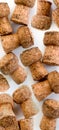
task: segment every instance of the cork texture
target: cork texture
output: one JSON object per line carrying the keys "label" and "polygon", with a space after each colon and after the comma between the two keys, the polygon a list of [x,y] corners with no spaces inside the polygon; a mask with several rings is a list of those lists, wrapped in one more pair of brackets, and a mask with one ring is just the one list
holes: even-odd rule
{"label": "cork texture", "polygon": [[54,0],[54,4],[55,3],[58,8],[59,6],[59,0]]}
{"label": "cork texture", "polygon": [[58,28],[59,26],[59,8],[55,8],[57,9],[53,10],[52,14],[52,18],[55,23],[57,26]]}
{"label": "cork texture", "polygon": [[10,10],[8,4],[6,3],[0,2],[0,19],[2,17],[6,17],[10,14]]}

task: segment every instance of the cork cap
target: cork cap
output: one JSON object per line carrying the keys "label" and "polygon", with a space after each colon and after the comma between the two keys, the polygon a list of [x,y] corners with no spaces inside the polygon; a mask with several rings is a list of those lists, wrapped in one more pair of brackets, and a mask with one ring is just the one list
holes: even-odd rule
{"label": "cork cap", "polygon": [[6,3],[0,3],[0,17],[6,17],[10,14],[10,10],[8,4]]}

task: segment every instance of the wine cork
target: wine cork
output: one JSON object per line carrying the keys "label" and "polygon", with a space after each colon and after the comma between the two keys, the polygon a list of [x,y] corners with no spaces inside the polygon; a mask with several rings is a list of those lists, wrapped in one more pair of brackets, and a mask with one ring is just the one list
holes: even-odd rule
{"label": "wine cork", "polygon": [[23,82],[24,82],[27,77],[27,75],[24,69],[24,68],[19,65],[17,69],[15,71],[10,74],[11,78],[18,84],[22,83]]}
{"label": "wine cork", "polygon": [[17,34],[15,33],[16,34],[11,34],[6,36],[2,36],[1,39],[2,44],[3,48],[6,53],[9,53],[20,46],[20,42]]}
{"label": "wine cork", "polygon": [[10,23],[7,17],[2,17],[4,18],[0,18],[0,37],[2,35],[6,35],[12,33],[12,28]]}
{"label": "wine cork", "polygon": [[35,2],[35,0],[14,0],[16,4],[21,4],[27,6],[31,8],[34,6]]}
{"label": "wine cork", "polygon": [[52,14],[52,18],[56,25],[59,27],[59,8],[55,8],[57,9],[53,10]]}
{"label": "wine cork", "polygon": [[25,84],[24,86],[20,86],[22,87],[18,89],[13,93],[13,100],[18,104],[20,104],[30,98],[32,94],[31,95],[31,91]]}
{"label": "wine cork", "polygon": [[55,100],[51,99],[46,99],[48,100],[44,101],[42,109],[45,116],[49,118],[56,119],[54,118],[59,118],[59,102]]}
{"label": "wine cork", "polygon": [[1,2],[0,5],[0,19],[2,17],[6,17],[10,14],[10,10],[8,4],[6,3]]}
{"label": "wine cork", "polygon": [[20,5],[16,5],[14,12],[13,12],[11,20],[16,23],[21,24],[27,25],[28,24],[29,16],[30,8],[26,6],[22,5],[18,4]]}
{"label": "wine cork", "polygon": [[19,27],[17,31],[20,43],[23,48],[27,48],[33,45],[34,43],[33,37],[31,32],[29,28],[26,26],[21,26],[20,29]]}
{"label": "wine cork", "polygon": [[50,16],[51,8],[51,2],[43,0],[44,1],[38,0],[37,1],[37,14],[39,15]]}
{"label": "wine cork", "polygon": [[42,15],[34,15],[31,22],[32,27],[36,28],[37,29],[46,30],[50,28],[51,24],[51,17],[46,16]]}
{"label": "wine cork", "polygon": [[45,98],[52,93],[52,91],[49,84],[48,80],[44,80],[46,81],[39,82],[32,85],[32,87],[34,94],[39,102],[40,101],[41,101]]}
{"label": "wine cork", "polygon": [[41,60],[42,56],[41,52],[38,47],[34,47],[25,51],[23,51],[23,52],[20,56],[22,63],[26,66],[28,66],[39,60]]}
{"label": "wine cork", "polygon": [[22,130],[33,130],[33,119],[31,118],[27,119],[21,119],[19,122],[18,120],[20,128]]}
{"label": "wine cork", "polygon": [[54,0],[54,4],[55,3],[58,8],[59,6],[59,0]]}
{"label": "wine cork", "polygon": [[45,116],[44,115],[41,121],[40,126],[41,130],[56,130],[56,119],[52,119],[48,118]]}
{"label": "wine cork", "polygon": [[45,45],[47,46],[48,45],[52,45],[59,46],[59,32],[55,31],[50,31],[52,32],[46,32],[44,36],[44,40],[43,40]]}
{"label": "wine cork", "polygon": [[43,63],[50,65],[59,65],[59,47],[57,46],[47,46],[45,50],[45,52],[43,58]]}
{"label": "wine cork", "polygon": [[9,89],[9,87],[10,87],[8,82],[6,78],[1,74],[0,75],[0,92],[3,92]]}
{"label": "wine cork", "polygon": [[0,126],[0,130],[5,130],[5,128]]}
{"label": "wine cork", "polygon": [[53,71],[49,73],[48,76],[48,80],[52,90],[56,93],[59,93],[59,73],[57,71]]}
{"label": "wine cork", "polygon": [[48,75],[48,72],[44,66],[40,61],[38,61],[29,66],[32,74],[33,79],[36,80],[40,80],[44,78],[44,77]]}

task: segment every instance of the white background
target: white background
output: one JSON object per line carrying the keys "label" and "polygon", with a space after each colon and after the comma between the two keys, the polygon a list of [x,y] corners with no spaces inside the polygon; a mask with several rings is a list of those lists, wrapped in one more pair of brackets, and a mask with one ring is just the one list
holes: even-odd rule
{"label": "white background", "polygon": [[[30,12],[30,16],[29,25],[28,25],[30,28],[33,34],[34,39],[34,43],[35,45],[33,46],[38,46],[42,52],[43,54],[44,52],[45,46],[43,44],[43,38],[45,31],[38,30],[31,27],[31,20],[32,16],[36,13],[37,2],[34,7],[35,8],[32,8]],[[7,91],[5,92],[7,93],[11,95],[12,95],[12,94],[14,91],[16,89],[20,86],[24,84],[24,85],[28,85],[31,89],[31,85],[34,83],[35,83],[32,78],[29,68],[25,68],[22,64],[19,58],[19,61],[20,65],[21,65],[26,69],[28,77],[27,75],[27,77],[26,81],[22,84],[18,85],[12,80],[10,76],[5,76],[7,79],[10,85],[10,89]],[[42,103],[44,102],[38,102],[34,96],[33,94],[33,99],[36,103],[37,107],[38,105],[39,111],[38,116],[37,114],[34,118],[34,130],[40,130],[39,125],[43,114],[42,113]],[[21,106],[15,105],[14,111],[16,115],[17,119],[19,119],[23,118],[23,114],[20,107]],[[10,8],[11,12],[12,15],[12,13],[15,7],[15,4],[13,0],[0,0],[0,2],[7,2]],[[55,22],[52,22],[51,28],[48,30],[46,31],[59,31],[58,27],[53,23]],[[13,51],[18,57],[18,59],[20,54],[24,49],[21,47],[19,47],[19,48],[14,51]],[[49,72],[53,70],[55,70],[59,71],[59,67],[47,66],[46,67]],[[50,98],[55,99],[59,101],[59,94],[57,94],[57,95],[53,93],[54,94],[52,94],[46,98]],[[13,30],[15,33],[19,25],[17,25],[11,22],[13,29]],[[0,47],[0,59],[4,54],[1,48],[1,44]],[[55,9],[56,7],[53,2],[53,0],[49,0],[52,2],[52,9]],[[57,119],[57,125],[56,130],[59,130],[59,122]],[[11,18],[11,14],[10,16]]]}

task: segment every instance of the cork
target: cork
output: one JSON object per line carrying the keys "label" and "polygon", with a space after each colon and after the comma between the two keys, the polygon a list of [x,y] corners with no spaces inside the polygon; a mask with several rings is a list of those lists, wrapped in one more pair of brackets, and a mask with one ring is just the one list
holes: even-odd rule
{"label": "cork", "polygon": [[46,117],[54,119],[59,118],[59,102],[55,100],[51,99],[46,99],[48,100],[44,101],[42,109],[44,114]]}
{"label": "cork", "polygon": [[59,63],[59,47],[57,46],[47,46],[44,53],[43,59],[43,63],[50,65],[57,65],[58,67]]}
{"label": "cork", "polygon": [[33,119],[31,118],[27,119],[21,119],[19,122],[18,120],[20,127],[20,129],[23,130],[33,130]]}
{"label": "cork", "polygon": [[[5,60],[6,64],[5,65],[3,65],[3,67],[1,68],[1,70],[5,75],[8,75],[15,71],[18,68],[18,59],[17,56],[14,53],[10,53],[5,55],[5,56],[1,59],[1,64],[3,64],[4,60],[6,58],[6,61]],[[8,58],[10,56],[10,62]],[[13,58],[11,59],[11,54]],[[8,56],[7,55],[8,55]],[[7,61],[7,62],[6,61]]]}
{"label": "cork", "polygon": [[20,5],[16,5],[14,12],[13,12],[11,20],[16,23],[21,24],[28,25],[29,18],[30,8],[26,6],[22,5],[18,4]]}
{"label": "cork", "polygon": [[0,5],[0,19],[2,17],[6,17],[10,14],[10,10],[8,4],[6,3],[1,2]]}
{"label": "cork", "polygon": [[32,48],[22,52],[22,54],[20,54],[21,61],[25,66],[29,66],[35,62],[38,62],[36,61],[41,60],[42,56],[40,49],[38,47],[34,47]]}
{"label": "cork", "polygon": [[44,45],[48,46],[46,45],[52,45],[59,46],[59,32],[55,31],[49,31],[51,32],[46,32],[44,36],[44,41],[43,39]]}
{"label": "cork", "polygon": [[32,27],[36,28],[37,29],[46,30],[50,28],[51,24],[51,17],[46,16],[42,15],[34,15],[31,22]]}
{"label": "cork", "polygon": [[59,0],[54,0],[54,4],[55,3],[58,8],[59,6]]}
{"label": "cork", "polygon": [[41,1],[42,0],[37,0],[37,14],[39,15],[50,16],[51,10],[51,5],[52,3],[48,1],[43,0]]}
{"label": "cork", "polygon": [[31,98],[27,100],[21,104],[21,106],[23,113],[25,117],[25,118],[29,118],[37,114],[38,112],[38,111],[37,107],[32,98]]}
{"label": "cork", "polygon": [[48,72],[44,66],[40,61],[38,61],[29,66],[31,71],[32,76],[34,80],[38,80],[37,81],[42,79],[48,75]]}
{"label": "cork", "polygon": [[9,89],[9,87],[10,87],[8,82],[6,78],[1,74],[0,75],[0,92],[3,92]]}
{"label": "cork", "polygon": [[35,0],[14,0],[16,4],[19,4],[27,6],[31,8],[34,6],[35,2]]}
{"label": "cork", "polygon": [[5,130],[5,128],[0,126],[0,130]]}
{"label": "cork", "polygon": [[28,48],[33,45],[34,45],[34,41],[32,33],[29,28],[28,26],[23,26],[19,27],[17,31],[20,43],[23,48]]}
{"label": "cork", "polygon": [[17,34],[16,33],[14,34],[7,35],[5,36],[1,36],[1,40],[3,48],[6,53],[9,53],[20,46],[20,42]]}
{"label": "cork", "polygon": [[3,35],[1,36],[5,35],[13,33],[12,32],[12,28],[10,23],[7,17],[2,17],[4,18],[0,18],[0,36]]}
{"label": "cork", "polygon": [[30,88],[25,85],[24,85],[22,86],[16,90],[13,94],[13,98],[14,102],[17,102],[15,103],[20,104],[30,98],[32,94],[31,95],[31,90],[29,89]]}
{"label": "cork", "polygon": [[53,10],[52,14],[52,18],[55,23],[57,26],[58,28],[59,26],[59,8],[55,8],[57,9]]}
{"label": "cork", "polygon": [[48,76],[48,80],[52,90],[54,91],[52,92],[59,93],[59,73],[57,71],[53,71],[49,73]]}
{"label": "cork", "polygon": [[49,84],[48,80],[44,80],[44,81],[39,82],[32,85],[32,89],[34,93],[34,94],[36,97],[38,101],[42,101],[44,99],[49,95],[53,92],[52,91]]}
{"label": "cork", "polygon": [[18,84],[22,83],[23,82],[24,82],[27,77],[27,75],[24,68],[19,65],[17,69],[13,72],[10,74],[11,78]]}
{"label": "cork", "polygon": [[45,116],[43,116],[41,122],[40,121],[40,126],[41,130],[56,130],[56,119],[52,119],[48,118]]}

